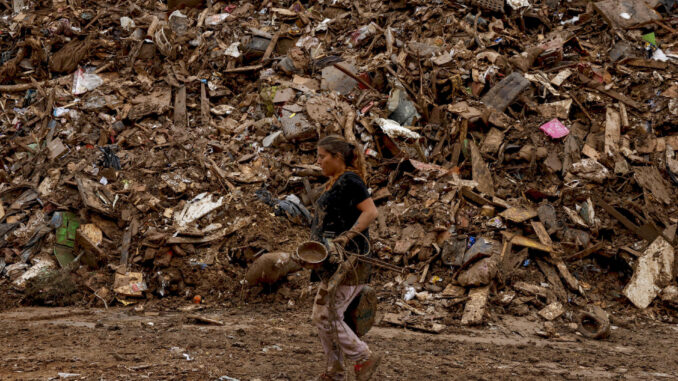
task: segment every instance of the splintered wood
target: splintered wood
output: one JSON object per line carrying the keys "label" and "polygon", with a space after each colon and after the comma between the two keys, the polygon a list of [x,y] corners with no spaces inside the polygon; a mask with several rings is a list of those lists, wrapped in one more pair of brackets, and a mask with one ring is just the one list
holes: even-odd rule
{"label": "splintered wood", "polygon": [[619,148],[621,136],[621,119],[620,115],[617,111],[610,107],[606,109],[605,139],[605,154],[608,156],[613,156],[619,152]]}
{"label": "splintered wood", "polygon": [[406,317],[398,314],[392,313],[386,313],[382,320],[383,322],[402,327],[425,332],[432,333],[439,333],[445,329],[445,325],[440,324],[436,323],[427,324],[419,322],[408,322]]}
{"label": "splintered wood", "polygon": [[469,299],[466,304],[465,307],[461,322],[462,325],[476,325],[482,323],[484,313],[485,313],[486,306],[489,294],[490,286],[483,286],[485,287],[474,288],[469,291]]}
{"label": "splintered wood", "polygon": [[491,172],[483,159],[479,150],[473,141],[469,143],[471,149],[472,165],[472,174],[473,180],[478,182],[478,190],[483,193],[490,196],[494,196],[494,183]]}

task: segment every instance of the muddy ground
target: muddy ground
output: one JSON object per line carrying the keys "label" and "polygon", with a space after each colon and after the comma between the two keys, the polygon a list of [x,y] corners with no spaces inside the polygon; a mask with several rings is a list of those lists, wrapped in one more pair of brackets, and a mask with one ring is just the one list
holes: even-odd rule
{"label": "muddy ground", "polygon": [[[310,324],[309,305],[263,304],[186,311],[187,305],[154,311],[133,306],[97,309],[24,307],[0,312],[0,380],[38,380],[59,379],[59,373],[70,379],[97,380],[216,380],[226,376],[241,380],[311,380],[323,370],[323,357],[318,339]],[[472,328],[451,325],[441,334],[421,333],[381,324],[368,333],[366,339],[371,347],[387,355],[374,380],[449,380],[458,379],[485,380],[508,379],[676,379],[678,375],[678,325],[654,322],[613,328],[610,338],[604,341],[590,341],[579,336],[566,325],[557,325],[555,337],[544,338],[536,334],[544,328],[540,320],[503,315],[484,327]],[[201,324],[190,318],[191,313],[223,321],[223,326]]]}

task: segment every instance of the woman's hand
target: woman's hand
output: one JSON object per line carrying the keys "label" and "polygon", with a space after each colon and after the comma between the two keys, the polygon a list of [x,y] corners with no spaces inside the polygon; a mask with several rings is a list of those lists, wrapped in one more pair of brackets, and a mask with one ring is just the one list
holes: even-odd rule
{"label": "woman's hand", "polygon": [[369,226],[378,216],[378,211],[371,196],[355,206],[361,211],[361,213],[352,229],[343,233],[332,241],[339,246],[344,247],[363,231],[367,230]]}
{"label": "woman's hand", "polygon": [[359,234],[352,230],[350,230],[343,233],[339,236],[332,240],[334,244],[343,248],[352,240]]}

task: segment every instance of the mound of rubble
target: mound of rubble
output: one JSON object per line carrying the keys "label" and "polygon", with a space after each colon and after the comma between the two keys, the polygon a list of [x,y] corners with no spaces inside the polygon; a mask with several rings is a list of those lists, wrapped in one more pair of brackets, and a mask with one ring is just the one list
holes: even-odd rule
{"label": "mound of rubble", "polygon": [[[0,34],[0,291],[16,300],[29,291],[42,304],[61,304],[34,288],[57,271],[76,279],[84,304],[98,306],[175,296],[218,303],[242,298],[244,273],[252,260],[269,251],[291,252],[307,238],[313,195],[325,180],[315,162],[315,143],[320,136],[337,133],[362,144],[369,168],[367,181],[381,213],[371,233],[373,253],[386,266],[375,274],[385,322],[437,332],[452,323],[479,324],[492,313],[535,314],[544,319],[574,321],[580,311],[670,308],[678,303],[675,260],[678,171],[678,56],[676,2],[671,0],[571,1],[547,0],[467,1],[244,1],[222,2],[190,0],[112,2],[15,0],[1,3]],[[307,284],[297,272],[277,283],[285,299],[301,299]]]}

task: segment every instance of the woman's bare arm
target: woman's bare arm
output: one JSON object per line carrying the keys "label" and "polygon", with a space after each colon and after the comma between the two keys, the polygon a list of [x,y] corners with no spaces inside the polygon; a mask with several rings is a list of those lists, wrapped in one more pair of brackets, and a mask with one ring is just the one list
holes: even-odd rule
{"label": "woman's bare arm", "polygon": [[378,215],[378,211],[374,203],[373,199],[370,197],[360,203],[356,206],[361,212],[361,213],[352,229],[351,230],[355,232],[361,232],[367,229],[372,222],[376,219]]}

